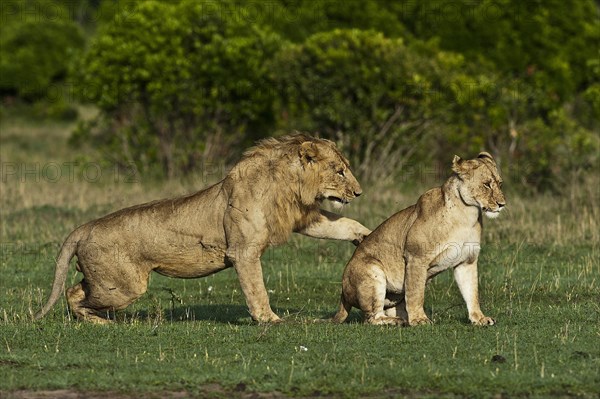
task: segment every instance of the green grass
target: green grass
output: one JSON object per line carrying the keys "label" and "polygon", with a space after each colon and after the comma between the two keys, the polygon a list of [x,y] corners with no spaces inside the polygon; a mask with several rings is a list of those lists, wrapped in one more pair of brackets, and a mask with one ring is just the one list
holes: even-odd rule
{"label": "green grass", "polygon": [[[19,390],[45,390],[66,389],[131,393],[181,391],[202,397],[206,385],[220,384],[224,398],[237,390],[283,393],[290,396],[328,395],[350,397],[377,395],[420,397],[597,397],[600,390],[600,275],[598,235],[598,195],[597,176],[590,176],[588,184],[572,188],[562,197],[541,196],[527,199],[509,191],[509,210],[501,219],[486,222],[480,264],[480,290],[483,311],[498,321],[496,326],[481,329],[468,324],[465,306],[449,272],[439,276],[427,288],[426,311],[436,323],[429,327],[399,328],[362,325],[356,309],[344,325],[311,322],[315,319],[331,316],[337,310],[342,269],[354,250],[352,244],[317,240],[296,236],[286,245],[268,251],[262,260],[273,309],[287,321],[274,327],[252,324],[234,272],[230,269],[204,279],[180,280],[153,275],[146,296],[116,316],[119,322],[106,327],[72,321],[63,299],[43,321],[31,322],[31,313],[37,311],[50,291],[56,252],[64,237],[77,225],[125,205],[201,188],[200,179],[165,183],[142,180],[134,184],[114,180],[112,175],[101,181],[21,179],[16,175],[0,181],[2,249],[0,263],[0,396]],[[2,162],[67,162],[76,158],[65,147],[66,127],[2,123]],[[365,186],[365,194],[344,212],[373,227],[395,211],[413,202],[424,187],[404,193],[401,186],[382,191]],[[81,278],[73,269],[68,282],[76,283]],[[11,139],[16,135],[27,137],[34,143]],[[103,158],[89,150],[87,159]]]}

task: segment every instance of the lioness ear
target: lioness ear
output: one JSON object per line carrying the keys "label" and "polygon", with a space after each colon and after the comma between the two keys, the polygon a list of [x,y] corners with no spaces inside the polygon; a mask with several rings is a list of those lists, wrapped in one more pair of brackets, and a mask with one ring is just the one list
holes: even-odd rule
{"label": "lioness ear", "polygon": [[463,168],[461,166],[463,162],[463,161],[458,155],[454,155],[454,157],[452,163],[452,171],[458,174],[460,174],[463,172]]}
{"label": "lioness ear", "polygon": [[494,163],[495,165],[495,161],[491,154],[487,152],[480,152],[478,155],[477,159],[488,159]]}
{"label": "lioness ear", "polygon": [[459,156],[455,155],[453,159],[452,166],[452,171],[461,176],[466,176],[470,174],[475,169],[479,168],[480,163],[474,160],[462,160]]}
{"label": "lioness ear", "polygon": [[318,148],[314,142],[307,141],[300,144],[299,156],[303,164],[307,164],[315,162],[318,155]]}

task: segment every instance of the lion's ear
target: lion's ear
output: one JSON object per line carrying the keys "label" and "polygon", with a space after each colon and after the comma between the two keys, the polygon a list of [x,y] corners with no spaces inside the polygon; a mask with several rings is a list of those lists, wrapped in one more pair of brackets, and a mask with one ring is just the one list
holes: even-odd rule
{"label": "lion's ear", "polygon": [[315,163],[318,155],[318,149],[315,143],[310,141],[305,141],[300,145],[299,154],[300,159],[303,164]]}

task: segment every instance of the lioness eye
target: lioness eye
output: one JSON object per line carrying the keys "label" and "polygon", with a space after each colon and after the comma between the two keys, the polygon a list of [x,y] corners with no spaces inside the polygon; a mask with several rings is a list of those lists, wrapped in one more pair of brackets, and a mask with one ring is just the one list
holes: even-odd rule
{"label": "lioness eye", "polygon": [[345,173],[344,170],[340,170],[336,173],[339,175],[343,177],[345,177]]}
{"label": "lioness eye", "polygon": [[491,189],[491,186],[489,182],[488,183],[484,183],[484,187],[490,189]]}

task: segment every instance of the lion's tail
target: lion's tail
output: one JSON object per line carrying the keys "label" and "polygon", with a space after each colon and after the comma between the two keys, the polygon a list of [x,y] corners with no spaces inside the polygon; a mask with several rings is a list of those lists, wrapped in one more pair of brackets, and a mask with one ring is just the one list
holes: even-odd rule
{"label": "lion's tail", "polygon": [[342,291],[339,310],[332,319],[333,322],[339,324],[343,323],[347,318],[352,307],[350,303],[346,300],[344,295]]}
{"label": "lion's tail", "polygon": [[69,267],[70,261],[76,253],[78,245],[82,235],[82,229],[80,228],[72,232],[65,241],[62,246],[57,258],[56,263],[55,275],[51,293],[46,303],[39,312],[35,314],[34,319],[38,320],[45,316],[57,301],[63,293]]}

